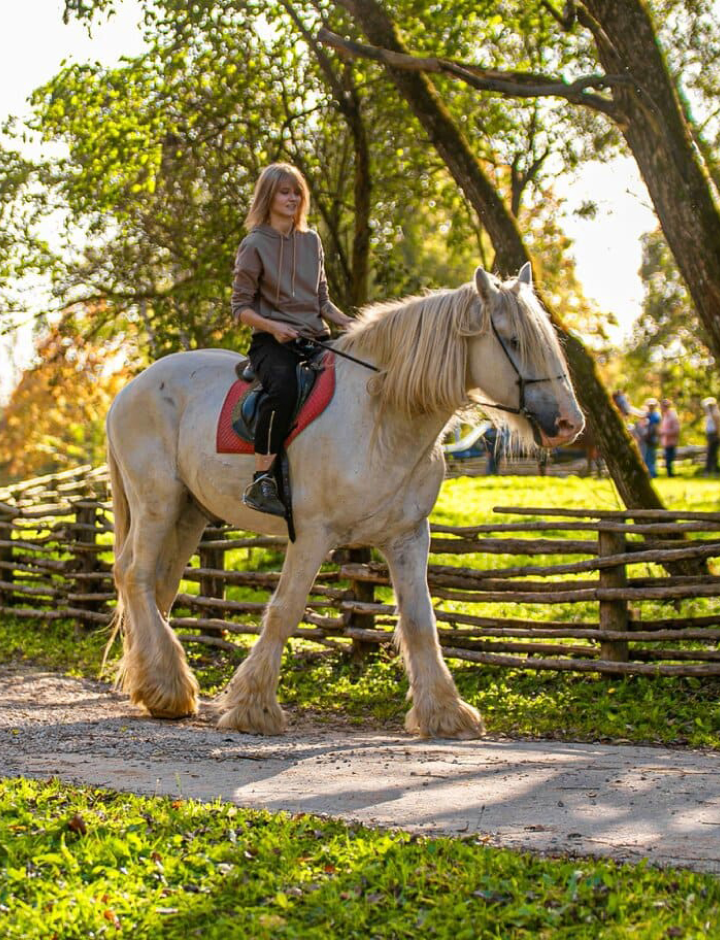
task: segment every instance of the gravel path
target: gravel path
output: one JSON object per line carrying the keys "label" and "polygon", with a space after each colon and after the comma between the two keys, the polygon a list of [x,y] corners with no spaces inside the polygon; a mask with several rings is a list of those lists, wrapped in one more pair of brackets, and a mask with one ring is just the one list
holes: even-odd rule
{"label": "gravel path", "polygon": [[216,730],[207,704],[196,719],[172,722],[150,720],[102,682],[72,679],[24,666],[0,666],[0,776],[56,777],[63,780],[143,793],[210,800],[218,797],[249,807],[311,812],[425,833],[476,834],[488,844],[558,854],[609,856],[633,862],[645,857],[657,865],[674,865],[720,874],[720,755],[660,748],[495,739],[472,742],[422,741],[409,736],[302,719],[293,721],[286,736],[263,738]]}

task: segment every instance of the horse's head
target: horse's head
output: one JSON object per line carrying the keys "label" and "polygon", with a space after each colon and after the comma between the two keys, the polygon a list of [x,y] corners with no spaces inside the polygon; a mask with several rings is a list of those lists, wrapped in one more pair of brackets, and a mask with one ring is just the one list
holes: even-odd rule
{"label": "horse's head", "polygon": [[474,285],[477,292],[478,322],[486,327],[470,337],[468,351],[468,383],[476,398],[482,398],[485,405],[495,405],[497,415],[523,438],[533,437],[536,444],[549,447],[571,442],[585,425],[569,379],[567,364],[554,329],[533,291],[530,264],[525,264],[515,279],[502,283],[479,267],[475,273]]}

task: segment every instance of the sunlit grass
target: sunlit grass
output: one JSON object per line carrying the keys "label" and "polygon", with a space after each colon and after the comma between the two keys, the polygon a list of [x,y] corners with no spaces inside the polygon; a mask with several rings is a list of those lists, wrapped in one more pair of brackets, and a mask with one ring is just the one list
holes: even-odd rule
{"label": "sunlit grass", "polygon": [[70,939],[92,937],[234,940],[238,938],[304,938],[308,940],[431,937],[471,940],[478,938],[650,938],[712,936],[720,917],[720,883],[711,876],[587,859],[546,859],[486,846],[482,837],[433,839],[348,825],[302,814],[254,812],[218,802],[207,805],[184,799],[155,799],[62,785],[58,781],[0,780],[0,935],[9,940]]}

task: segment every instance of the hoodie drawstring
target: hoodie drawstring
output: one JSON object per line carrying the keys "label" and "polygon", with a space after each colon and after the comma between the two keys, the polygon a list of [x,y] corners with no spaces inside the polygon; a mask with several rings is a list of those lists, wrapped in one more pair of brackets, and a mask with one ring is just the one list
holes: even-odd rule
{"label": "hoodie drawstring", "polygon": [[[280,299],[284,249],[284,238],[281,234],[280,239],[277,279],[276,304],[279,304]],[[292,297],[295,297],[296,254],[295,229],[293,227],[292,236],[293,255],[292,260],[291,293]]]}
{"label": "hoodie drawstring", "polygon": [[295,229],[293,229],[292,237],[293,245],[292,277],[291,283],[292,297],[295,298],[295,282],[296,260],[296,248],[295,233]]}
{"label": "hoodie drawstring", "polygon": [[278,264],[277,281],[276,304],[279,304],[280,298],[283,255],[283,244],[284,240],[282,236],[280,236],[279,259]]}

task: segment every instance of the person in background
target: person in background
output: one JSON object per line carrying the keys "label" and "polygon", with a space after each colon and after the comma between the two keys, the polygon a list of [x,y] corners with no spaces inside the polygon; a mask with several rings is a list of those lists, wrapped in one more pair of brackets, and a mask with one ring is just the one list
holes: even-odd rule
{"label": "person in background", "polygon": [[644,417],[646,413],[643,409],[638,409],[631,404],[624,389],[620,388],[612,392],[612,399],[615,405],[623,417]]}
{"label": "person in background", "polygon": [[650,398],[645,401],[646,411],[642,427],[641,452],[651,478],[657,478],[656,457],[659,438],[660,415],[657,410],[658,402],[656,398]]}
{"label": "person in background", "polygon": [[715,397],[707,397],[701,402],[705,413],[705,432],[707,449],[704,476],[717,475],[719,471],[718,462],[718,448],[720,440],[720,411]]}
{"label": "person in background", "polygon": [[674,463],[680,432],[680,421],[670,399],[664,398],[661,402],[661,416],[659,429],[661,446],[663,447],[666,471],[668,477],[674,477]]}

